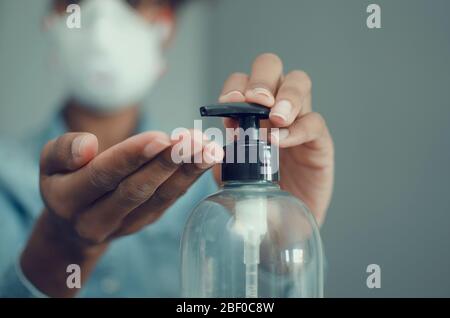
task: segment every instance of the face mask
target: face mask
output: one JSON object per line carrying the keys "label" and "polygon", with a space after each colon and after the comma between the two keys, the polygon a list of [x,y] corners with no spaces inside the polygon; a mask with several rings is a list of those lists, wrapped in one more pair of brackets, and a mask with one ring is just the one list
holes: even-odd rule
{"label": "face mask", "polygon": [[81,5],[81,18],[82,24],[80,29],[69,29],[66,25],[66,17],[59,17],[51,27],[50,32],[54,45],[58,67],[62,72],[66,82],[68,93],[80,103],[98,112],[114,112],[133,104],[141,102],[162,72],[164,64],[161,50],[162,30],[141,18],[122,0],[85,0]]}

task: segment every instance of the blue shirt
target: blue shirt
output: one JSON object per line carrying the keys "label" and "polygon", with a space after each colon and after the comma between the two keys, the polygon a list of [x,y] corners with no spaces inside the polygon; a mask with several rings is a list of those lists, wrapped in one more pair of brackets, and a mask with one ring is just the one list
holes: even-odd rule
{"label": "blue shirt", "polygon": [[[179,249],[181,236],[187,218],[194,207],[201,199],[218,189],[211,172],[207,172],[156,222],[138,233],[114,241],[99,262],[88,281],[81,290],[79,295],[84,297],[180,297],[180,253]],[[19,256],[28,238],[34,223],[42,211],[43,205],[39,191],[39,158],[41,149],[48,141],[65,133],[67,129],[59,115],[45,130],[38,134],[29,137],[26,141],[16,142],[0,140],[0,297],[32,297],[40,294],[22,275],[18,263]],[[144,121],[139,125],[139,131],[151,130],[148,123]]]}

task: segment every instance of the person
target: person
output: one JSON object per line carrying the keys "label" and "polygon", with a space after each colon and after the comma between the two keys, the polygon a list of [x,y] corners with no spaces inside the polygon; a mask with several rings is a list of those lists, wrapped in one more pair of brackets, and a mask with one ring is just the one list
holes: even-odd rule
{"label": "person", "polygon": [[[47,27],[56,59],[67,84],[67,98],[56,117],[41,134],[30,136],[26,142],[1,141],[0,146],[0,220],[0,235],[2,240],[0,252],[0,294],[4,297],[133,297],[180,297],[179,258],[180,235],[189,213],[197,202],[217,189],[223,150],[217,143],[206,141],[201,134],[187,134],[181,138],[173,138],[155,129],[140,116],[142,99],[164,71],[164,50],[170,44],[175,30],[176,11],[182,0],[81,0],[53,0]],[[302,199],[310,208],[319,224],[323,223],[332,193],[334,169],[334,148],[330,133],[322,116],[312,111],[311,80],[305,72],[298,70],[284,72],[281,59],[273,53],[265,53],[255,57],[250,73],[232,73],[224,83],[218,102],[255,102],[270,108],[270,117],[263,125],[279,128],[281,188]],[[196,151],[209,160],[200,163],[175,163],[170,156],[173,147],[185,142],[202,145]],[[65,23],[66,9],[69,4],[80,4],[82,11],[82,28],[71,30]],[[79,265],[81,272],[82,289],[67,287],[71,264]],[[226,127],[233,127],[234,121],[228,118],[224,123]]]}

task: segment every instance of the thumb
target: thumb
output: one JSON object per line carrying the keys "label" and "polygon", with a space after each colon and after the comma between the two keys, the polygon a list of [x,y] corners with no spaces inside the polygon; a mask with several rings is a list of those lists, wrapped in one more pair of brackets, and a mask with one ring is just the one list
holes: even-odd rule
{"label": "thumb", "polygon": [[41,172],[48,175],[72,171],[76,170],[83,166],[90,161],[96,156],[98,149],[98,141],[95,135],[88,133],[67,133],[49,142],[45,145],[41,154],[40,166]]}

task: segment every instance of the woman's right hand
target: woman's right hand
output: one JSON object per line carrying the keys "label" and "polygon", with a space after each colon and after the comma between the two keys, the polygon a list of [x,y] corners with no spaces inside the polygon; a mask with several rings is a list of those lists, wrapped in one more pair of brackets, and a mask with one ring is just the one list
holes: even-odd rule
{"label": "woman's right hand", "polygon": [[[45,207],[44,211],[37,222],[21,258],[21,267],[26,277],[40,290],[50,296],[66,297],[75,295],[76,291],[66,286],[67,273],[66,269],[69,264],[77,264],[81,267],[82,282],[85,280],[112,239],[134,233],[155,221],[178,199],[201,174],[223,159],[223,149],[214,142],[205,143],[205,138],[201,132],[190,131],[177,141],[172,140],[163,132],[147,132],[131,137],[97,155],[98,141],[94,135],[87,133],[68,133],[48,143],[42,151],[40,167],[40,187]],[[172,157],[174,147],[194,150],[184,155],[186,159],[201,155],[201,163],[175,163]]]}

